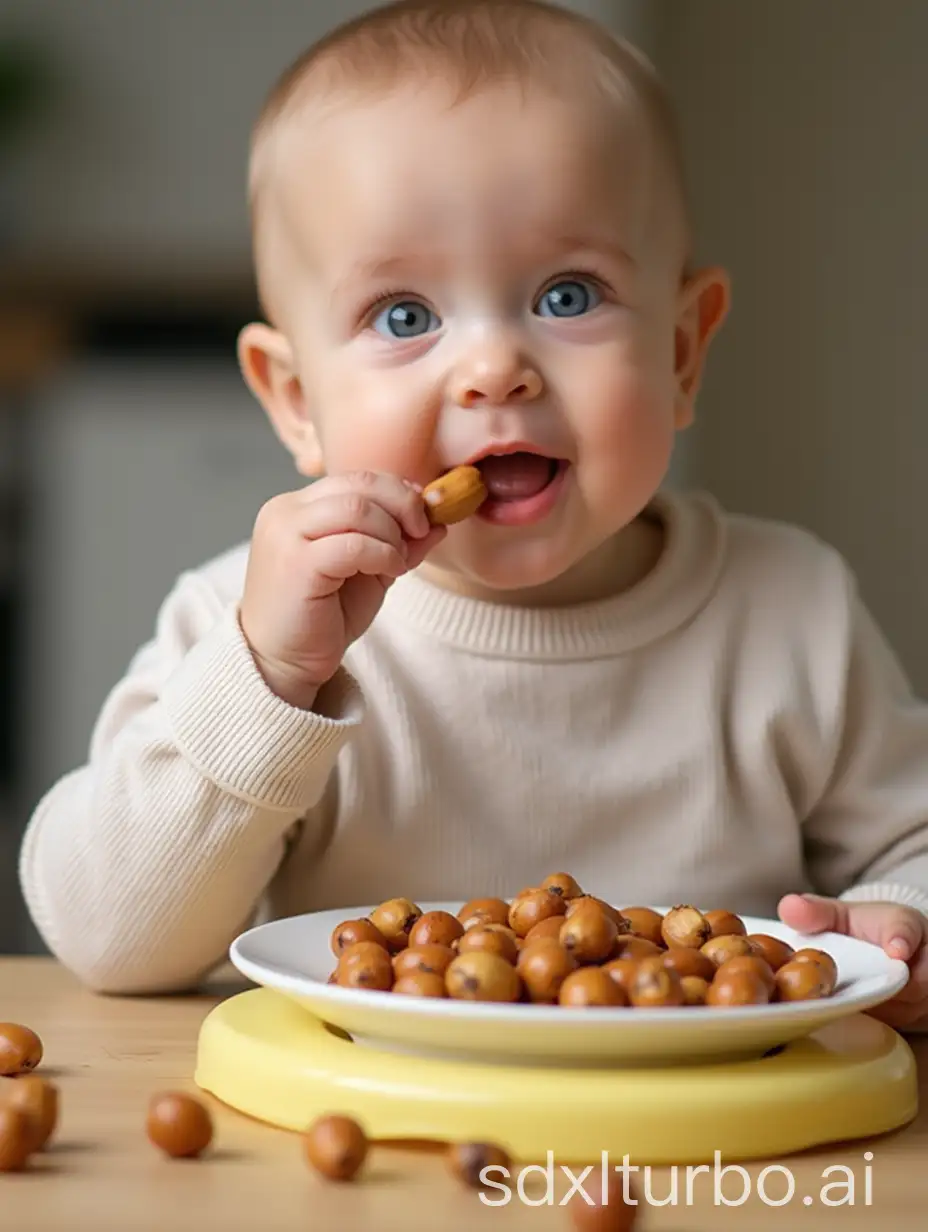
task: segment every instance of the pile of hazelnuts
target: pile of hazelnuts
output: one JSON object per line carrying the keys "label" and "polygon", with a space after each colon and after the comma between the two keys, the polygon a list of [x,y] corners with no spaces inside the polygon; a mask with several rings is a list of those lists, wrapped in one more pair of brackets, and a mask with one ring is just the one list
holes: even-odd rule
{"label": "pile of hazelnuts", "polygon": [[693,905],[676,905],[664,915],[648,907],[617,908],[584,892],[570,874],[556,872],[508,901],[498,898],[472,899],[455,914],[442,910],[424,911],[405,897],[387,900],[365,917],[343,921],[332,932],[329,945],[338,962],[327,981],[340,987],[419,997],[587,1008],[600,1007],[731,1007],[814,1000],[832,996],[839,980],[833,956],[815,947],[796,950],[780,938],[749,933],[741,917],[727,910],[702,911]]}

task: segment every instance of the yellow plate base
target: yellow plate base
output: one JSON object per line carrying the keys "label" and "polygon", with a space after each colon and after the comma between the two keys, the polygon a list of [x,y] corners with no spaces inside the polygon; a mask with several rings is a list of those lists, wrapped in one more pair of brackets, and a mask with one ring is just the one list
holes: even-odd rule
{"label": "yellow plate base", "polygon": [[779,1157],[812,1147],[875,1136],[906,1125],[917,1113],[917,1077],[913,1053],[900,1034],[862,1014],[835,1023],[771,1056],[747,1061],[669,1069],[581,1070],[480,1065],[381,1052],[342,1037],[287,998],[266,988],[237,995],[214,1008],[201,1027],[195,1078],[199,1087],[238,1111],[275,1126],[300,1131],[319,1115],[336,1112],[357,1118],[372,1140],[493,1141],[508,1150],[514,1161],[545,1161],[550,1151],[559,1163],[582,1163],[626,1156],[640,1165],[713,1163],[716,1151],[727,1162]]}

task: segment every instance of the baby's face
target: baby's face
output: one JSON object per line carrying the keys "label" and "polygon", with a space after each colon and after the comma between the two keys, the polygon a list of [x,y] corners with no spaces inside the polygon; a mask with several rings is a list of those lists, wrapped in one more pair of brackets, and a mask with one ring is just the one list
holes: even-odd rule
{"label": "baby's face", "polygon": [[[630,524],[655,493],[667,469],[676,432],[688,419],[675,362],[681,261],[657,221],[648,145],[632,124],[620,140],[588,106],[500,89],[479,94],[453,109],[427,88],[331,113],[319,121],[281,191],[290,249],[278,276],[282,323],[327,474],[369,469],[394,473],[424,485],[447,468],[480,459],[491,496],[478,515],[452,528],[429,562],[477,593],[542,587],[573,570]],[[312,445],[297,461],[312,471]]]}

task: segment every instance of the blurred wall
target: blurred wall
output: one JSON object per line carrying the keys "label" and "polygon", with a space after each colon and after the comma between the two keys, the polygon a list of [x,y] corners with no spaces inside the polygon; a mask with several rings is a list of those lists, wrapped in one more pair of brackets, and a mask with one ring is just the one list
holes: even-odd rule
{"label": "blurred wall", "polygon": [[[245,181],[248,135],[261,101],[277,76],[307,44],[335,23],[371,7],[365,0],[98,0],[3,0],[0,23],[38,32],[60,64],[64,106],[28,161],[30,201],[22,216],[18,246],[20,259],[119,270],[120,279],[137,272],[160,281],[167,275],[192,285],[236,270],[246,277],[249,266]],[[647,0],[565,0],[565,5],[595,16],[653,47]]]}
{"label": "blurred wall", "polygon": [[928,100],[923,49],[928,45],[928,6],[920,0],[778,0],[778,4],[715,0],[685,4],[669,2],[663,8],[661,61],[680,104],[702,257],[728,265],[733,275],[733,312],[711,359],[688,456],[690,481],[712,489],[731,508],[800,522],[834,543],[850,558],[865,594],[923,694],[928,694],[928,509],[924,299],[928,284]]}

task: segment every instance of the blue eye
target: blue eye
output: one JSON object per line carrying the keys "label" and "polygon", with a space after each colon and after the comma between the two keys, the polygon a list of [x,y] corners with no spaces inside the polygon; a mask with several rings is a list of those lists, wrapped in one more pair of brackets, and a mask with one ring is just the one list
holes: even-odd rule
{"label": "blue eye", "polygon": [[419,337],[440,327],[440,322],[436,315],[423,303],[413,300],[401,300],[390,303],[378,314],[373,323],[374,329],[388,337],[397,338],[408,338]]}
{"label": "blue eye", "polygon": [[589,311],[600,302],[598,291],[591,282],[571,279],[559,282],[549,287],[540,298],[536,311],[542,316],[562,318],[579,316]]}

